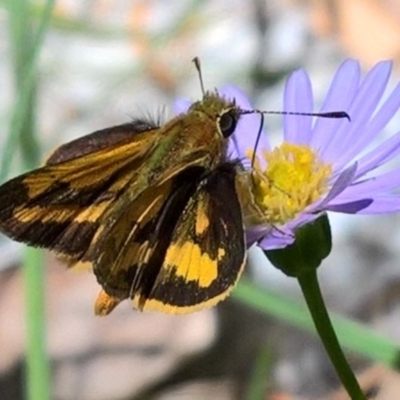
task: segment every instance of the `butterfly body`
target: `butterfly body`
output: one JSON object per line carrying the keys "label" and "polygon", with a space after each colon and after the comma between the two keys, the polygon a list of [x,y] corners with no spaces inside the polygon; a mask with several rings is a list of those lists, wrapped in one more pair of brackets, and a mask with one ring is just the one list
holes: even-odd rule
{"label": "butterfly body", "polygon": [[234,285],[243,267],[245,259],[245,247],[241,211],[236,189],[238,164],[227,160],[228,139],[233,133],[241,114],[238,106],[214,93],[206,93],[201,101],[194,103],[187,113],[178,116],[160,127],[143,120],[95,132],[64,145],[55,151],[44,166],[8,181],[0,187],[0,230],[12,238],[36,247],[43,247],[55,251],[71,266],[86,266],[91,268],[103,290],[96,303],[96,314],[108,314],[122,300],[131,299],[135,308],[173,313],[185,313],[211,306],[226,296]]}

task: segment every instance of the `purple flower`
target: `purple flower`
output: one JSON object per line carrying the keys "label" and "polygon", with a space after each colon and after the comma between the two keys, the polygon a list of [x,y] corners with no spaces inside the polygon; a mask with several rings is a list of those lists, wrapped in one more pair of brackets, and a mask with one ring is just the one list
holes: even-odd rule
{"label": "purple flower", "polygon": [[[379,136],[400,107],[400,83],[383,102],[383,96],[391,71],[391,63],[386,61],[379,63],[362,78],[358,62],[348,59],[338,68],[320,112],[346,111],[352,120],[288,115],[283,116],[283,140],[281,145],[272,150],[266,135],[262,135],[256,154],[257,162],[251,167],[253,200],[260,213],[253,226],[247,226],[248,244],[257,242],[264,250],[283,247],[293,242],[295,229],[311,222],[328,211],[352,214],[376,214],[400,211],[400,194],[394,191],[400,187],[400,167],[382,168],[399,154],[400,142],[400,131],[386,140]],[[313,97],[310,79],[304,70],[297,70],[286,81],[283,111],[313,112]],[[243,115],[235,133],[230,149],[233,158],[251,157],[259,127],[259,115]],[[249,102],[239,90],[230,87],[219,90],[220,94],[228,98],[234,97],[241,108],[251,109]]]}

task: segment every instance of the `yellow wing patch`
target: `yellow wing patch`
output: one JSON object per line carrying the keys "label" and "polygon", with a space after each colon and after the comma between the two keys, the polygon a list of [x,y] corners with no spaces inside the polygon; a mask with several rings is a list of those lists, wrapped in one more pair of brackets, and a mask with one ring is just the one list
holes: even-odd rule
{"label": "yellow wing patch", "polygon": [[196,222],[195,231],[196,235],[200,236],[206,232],[210,225],[210,222],[209,217],[206,212],[206,208],[207,204],[201,204],[199,207],[198,212],[196,216]]}
{"label": "yellow wing patch", "polygon": [[222,248],[218,249],[218,255],[217,259],[211,258],[209,254],[203,252],[199,245],[189,241],[182,244],[171,244],[168,249],[164,263],[165,267],[165,274],[168,275],[170,270],[172,270],[176,276],[181,277],[188,281],[195,281],[199,286],[204,288],[209,286],[218,276],[218,265],[226,251]]}

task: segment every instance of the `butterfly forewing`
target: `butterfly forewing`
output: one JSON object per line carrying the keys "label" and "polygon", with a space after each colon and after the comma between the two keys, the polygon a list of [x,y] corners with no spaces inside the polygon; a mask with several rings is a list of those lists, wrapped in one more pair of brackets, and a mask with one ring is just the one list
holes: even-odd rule
{"label": "butterfly forewing", "polygon": [[86,154],[76,156],[82,149],[82,142],[76,142],[74,146],[70,146],[66,155],[61,151],[56,151],[58,162],[43,167],[15,178],[0,187],[0,225],[1,231],[16,240],[38,247],[44,247],[55,250],[73,259],[79,259],[79,255],[90,244],[91,238],[101,223],[102,216],[110,208],[126,189],[126,187],[137,175],[145,173],[145,159],[151,151],[157,137],[156,130],[146,132],[146,135],[128,135],[113,146],[104,147]]}
{"label": "butterfly forewing", "polygon": [[[50,165],[73,159],[79,157],[104,149],[110,150],[115,146],[124,141],[130,141],[135,140],[138,145],[144,141],[142,140],[149,140],[152,135],[148,135],[149,131],[154,131],[160,128],[152,122],[141,119],[135,119],[132,122],[96,131],[90,134],[67,143],[56,149],[47,160],[45,164]],[[141,134],[140,138],[134,136],[139,134]]]}

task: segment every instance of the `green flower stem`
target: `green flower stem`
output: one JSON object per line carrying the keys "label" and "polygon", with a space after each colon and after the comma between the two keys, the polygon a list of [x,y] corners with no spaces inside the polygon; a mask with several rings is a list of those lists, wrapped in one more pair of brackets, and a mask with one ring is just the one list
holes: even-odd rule
{"label": "green flower stem", "polygon": [[333,365],[344,387],[352,400],[367,400],[360,387],[351,368],[350,367],[344,355],[334,330],[321,293],[316,270],[310,270],[297,278],[301,288],[311,315],[318,333]]}
{"label": "green flower stem", "polygon": [[46,347],[46,330],[45,315],[44,296],[45,284],[44,286],[45,277],[43,265],[43,252],[32,248],[26,248],[24,255],[24,267],[23,269],[25,288],[26,328],[27,333],[26,358],[26,398],[29,400],[50,400],[50,371]]}

